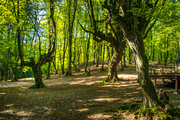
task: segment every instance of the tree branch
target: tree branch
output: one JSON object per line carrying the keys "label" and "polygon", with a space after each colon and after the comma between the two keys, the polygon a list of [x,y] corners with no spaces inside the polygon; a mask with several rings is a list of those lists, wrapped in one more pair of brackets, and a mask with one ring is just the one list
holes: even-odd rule
{"label": "tree branch", "polygon": [[[109,35],[109,36],[105,35],[105,34],[99,31],[96,31],[96,32],[90,31],[85,29],[83,26],[79,23],[79,20],[78,23],[84,31],[89,33],[92,34],[93,36],[98,37],[98,38],[94,38],[95,41],[99,42],[104,40],[104,41],[106,41],[111,44],[114,45],[113,43],[115,42],[115,38],[114,37],[111,37],[112,35]],[[99,39],[98,39],[99,38]]]}
{"label": "tree branch", "polygon": [[[149,28],[148,29],[144,35],[143,38],[144,39],[147,37],[148,33],[152,28],[158,19],[158,17],[156,17],[156,18]],[[156,15],[159,16],[161,12],[166,1],[167,0],[163,0],[163,2],[160,9],[159,10],[158,14]],[[159,0],[155,1],[157,2]],[[156,4],[157,4],[157,3],[156,2]],[[151,18],[150,17],[150,19],[151,19]]]}

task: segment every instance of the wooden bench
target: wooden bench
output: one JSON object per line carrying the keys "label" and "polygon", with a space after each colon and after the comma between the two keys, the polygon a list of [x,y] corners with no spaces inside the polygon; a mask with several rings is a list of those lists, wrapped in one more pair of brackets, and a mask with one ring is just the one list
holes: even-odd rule
{"label": "wooden bench", "polygon": [[178,81],[180,81],[180,73],[171,73],[167,74],[151,74],[150,76],[154,81],[155,86],[156,84],[156,79],[163,79],[163,83],[165,78],[166,79],[175,80],[175,91],[178,92]]}
{"label": "wooden bench", "polygon": [[156,79],[161,79],[164,81],[162,82],[166,82],[163,80],[168,79],[169,79],[173,81],[175,80],[175,91],[178,92],[178,81],[180,81],[180,73],[178,73],[177,65],[175,68],[175,64],[173,67],[172,65],[170,66],[163,64],[158,64],[156,65],[150,66],[150,72],[149,70],[150,76],[154,81],[155,86],[156,84]]}

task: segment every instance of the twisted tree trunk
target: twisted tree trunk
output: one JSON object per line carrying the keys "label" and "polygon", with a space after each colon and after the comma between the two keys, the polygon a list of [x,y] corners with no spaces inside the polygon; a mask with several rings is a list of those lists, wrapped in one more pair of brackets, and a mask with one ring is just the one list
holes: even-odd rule
{"label": "twisted tree trunk", "polygon": [[143,95],[143,105],[145,108],[150,107],[156,106],[156,105],[160,104],[159,99],[158,101],[158,96],[155,89],[154,85],[151,80],[150,78],[149,71],[149,67],[147,58],[144,51],[145,51],[144,48],[143,39],[141,35],[129,36],[131,35],[127,36],[127,39],[131,48],[131,49],[134,54],[135,59],[136,63],[136,69],[138,76],[138,82],[140,85],[142,89]]}
{"label": "twisted tree trunk", "polygon": [[44,88],[45,86],[42,80],[42,76],[41,65],[40,64],[36,64],[32,66],[33,74],[34,72],[35,84],[30,88]]}
{"label": "twisted tree trunk", "polygon": [[122,58],[126,45],[125,46],[126,41],[124,40],[122,40],[118,48],[116,49],[115,50],[115,51],[112,58],[111,65],[109,69],[109,72],[108,77],[111,82],[114,82],[118,80],[117,70],[117,66],[120,61]]}

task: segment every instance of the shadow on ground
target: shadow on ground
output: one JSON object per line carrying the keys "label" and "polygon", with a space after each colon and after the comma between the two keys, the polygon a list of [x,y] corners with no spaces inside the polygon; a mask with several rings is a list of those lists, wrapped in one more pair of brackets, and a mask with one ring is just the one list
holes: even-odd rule
{"label": "shadow on ground", "polygon": [[[56,76],[49,81],[46,81],[45,83],[47,87],[42,89],[30,89],[26,86],[5,88],[0,88],[0,120],[73,120],[104,119],[115,119],[115,112],[112,112],[112,109],[116,109],[120,105],[129,103],[133,101],[141,101],[142,94],[139,86],[136,81],[137,75],[129,70],[133,68],[126,68],[127,69],[119,74],[119,76],[122,80],[116,83],[106,84],[108,85],[103,85],[93,84],[96,82],[102,80],[106,77],[107,72],[102,72],[94,71],[91,76],[87,77],[81,76],[77,74],[71,77],[60,77]],[[172,103],[179,107],[180,101],[173,101]],[[170,99],[177,97],[176,100],[178,100],[180,96],[170,95]],[[122,114],[122,116],[116,116],[116,119],[124,119]],[[168,95],[174,90],[170,89]],[[128,71],[132,73],[129,74]]]}

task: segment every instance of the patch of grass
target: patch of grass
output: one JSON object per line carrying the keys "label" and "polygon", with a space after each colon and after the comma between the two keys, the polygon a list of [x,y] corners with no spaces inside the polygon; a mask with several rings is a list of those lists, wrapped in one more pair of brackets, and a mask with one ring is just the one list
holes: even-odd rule
{"label": "patch of grass", "polygon": [[105,79],[101,81],[96,83],[97,84],[107,84],[111,81],[110,80],[107,76]]}
{"label": "patch of grass", "polygon": [[157,106],[148,108],[144,108],[141,106],[134,114],[139,118],[144,116],[148,117],[146,116],[155,116],[160,119],[165,120],[172,120],[174,117],[175,116],[179,117],[180,115],[180,111],[177,110],[172,107],[164,108],[160,107],[162,106]]}

